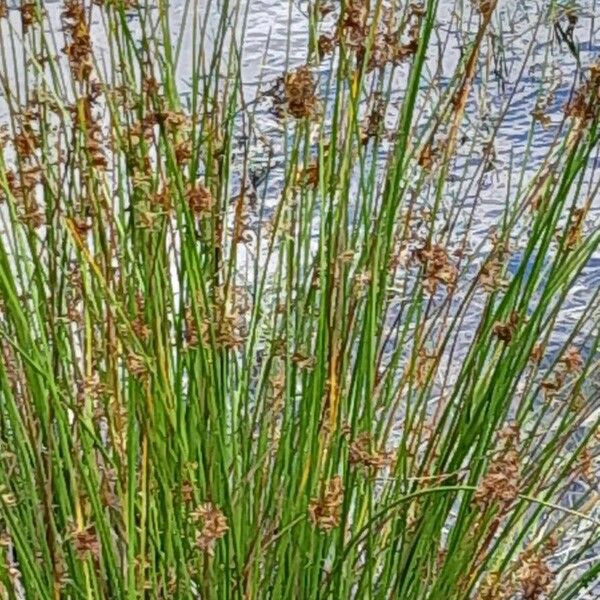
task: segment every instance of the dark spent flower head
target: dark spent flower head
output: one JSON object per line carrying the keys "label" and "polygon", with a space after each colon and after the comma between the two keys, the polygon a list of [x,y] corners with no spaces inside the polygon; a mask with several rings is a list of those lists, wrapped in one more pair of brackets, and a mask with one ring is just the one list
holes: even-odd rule
{"label": "dark spent flower head", "polygon": [[315,84],[311,70],[308,66],[302,66],[294,71],[287,73],[284,78],[284,90],[288,113],[298,119],[311,117],[315,113],[317,106],[317,101],[315,93]]}
{"label": "dark spent flower head", "polygon": [[326,481],[320,498],[314,498],[310,501],[308,509],[310,522],[316,527],[324,532],[328,532],[339,526],[341,518],[341,507],[343,502],[344,490],[341,477],[336,476]]}
{"label": "dark spent flower head", "polygon": [[214,552],[214,546],[217,541],[224,537],[229,528],[227,519],[221,510],[211,502],[200,504],[190,515],[193,520],[200,523],[200,528],[197,532],[196,537],[196,546],[201,550],[206,552],[211,556]]}

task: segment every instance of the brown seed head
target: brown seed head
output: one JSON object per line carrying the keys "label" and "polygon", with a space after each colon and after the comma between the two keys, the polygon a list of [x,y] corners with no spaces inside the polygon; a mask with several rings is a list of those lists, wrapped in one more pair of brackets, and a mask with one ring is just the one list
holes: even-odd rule
{"label": "brown seed head", "polygon": [[435,293],[439,284],[445,285],[446,287],[451,288],[455,285],[458,274],[458,269],[450,260],[448,250],[437,244],[431,246],[427,246],[415,251],[414,255],[418,262],[423,266],[424,272],[424,278],[423,285],[426,291],[431,294]]}
{"label": "brown seed head", "polygon": [[85,17],[85,8],[82,0],[65,0],[63,10],[61,15],[65,24],[65,29],[69,39],[63,51],[68,58],[71,70],[76,80],[80,82],[88,80],[92,71],[92,59],[91,61],[92,50],[91,37],[88,24]]}
{"label": "brown seed head", "polygon": [[371,434],[367,432],[363,432],[356,437],[350,444],[349,449],[349,460],[352,465],[361,466],[372,471],[376,471],[389,465],[391,458],[391,454],[384,449],[377,449]]}
{"label": "brown seed head", "polygon": [[32,25],[38,21],[38,14],[36,4],[36,2],[32,1],[27,1],[22,3],[20,8],[21,14],[21,20],[24,33],[27,32]]}
{"label": "brown seed head", "polygon": [[512,585],[502,577],[501,572],[493,571],[486,574],[483,578],[476,593],[474,600],[511,600],[514,591]]}
{"label": "brown seed head", "polygon": [[581,85],[565,108],[565,113],[570,117],[575,119],[583,126],[592,121],[600,114],[600,61],[590,67],[590,69],[587,80]]}
{"label": "brown seed head", "polygon": [[522,565],[517,572],[517,578],[520,585],[523,600],[540,600],[545,597],[551,591],[554,580],[554,574],[546,563],[543,557],[539,554],[526,552],[521,558]]}
{"label": "brown seed head", "polygon": [[196,185],[192,185],[187,189],[185,198],[192,212],[193,213],[198,216],[203,216],[211,213],[213,205],[213,198],[209,189],[199,183],[194,184]]}
{"label": "brown seed head", "polygon": [[296,70],[285,75],[284,80],[284,90],[288,113],[298,119],[311,117],[315,112],[317,107],[317,101],[315,93],[315,85],[312,74],[308,66],[302,66]]}
{"label": "brown seed head", "polygon": [[518,496],[520,489],[520,455],[516,448],[518,440],[518,433],[516,428],[512,427],[501,431],[499,435],[500,447],[498,454],[490,463],[488,470],[474,496],[474,502],[480,510],[484,511],[494,506],[498,506],[501,512],[505,512]]}
{"label": "brown seed head", "polygon": [[520,319],[518,314],[514,310],[509,317],[509,319],[505,321],[497,321],[493,326],[492,331],[494,335],[507,344],[511,342],[516,332],[518,323]]}
{"label": "brown seed head", "polygon": [[333,53],[336,45],[336,40],[334,36],[330,36],[323,34],[318,38],[318,49],[319,57],[322,58]]}
{"label": "brown seed head", "polygon": [[570,345],[560,359],[560,363],[564,369],[568,374],[573,374],[577,373],[582,370],[583,364],[583,359],[579,350],[575,345]]}
{"label": "brown seed head", "polygon": [[341,509],[344,491],[341,476],[336,476],[326,482],[320,498],[313,498],[309,504],[308,512],[311,523],[316,527],[324,532],[328,532],[339,526],[341,518]]}
{"label": "brown seed head", "polygon": [[190,514],[193,520],[201,524],[201,528],[197,531],[196,540],[196,546],[201,550],[206,552],[210,555],[213,555],[215,542],[224,537],[229,528],[227,519],[220,509],[210,502],[208,502],[201,505]]}
{"label": "brown seed head", "polygon": [[73,529],[72,533],[71,533],[75,550],[79,559],[84,560],[90,555],[95,560],[99,559],[101,549],[100,542],[92,526],[90,526],[84,529]]}

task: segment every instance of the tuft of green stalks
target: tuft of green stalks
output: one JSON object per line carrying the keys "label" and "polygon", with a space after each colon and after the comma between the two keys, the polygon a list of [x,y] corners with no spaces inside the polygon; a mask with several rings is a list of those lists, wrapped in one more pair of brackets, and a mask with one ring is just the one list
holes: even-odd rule
{"label": "tuft of green stalks", "polygon": [[[598,197],[600,66],[581,61],[573,35],[576,9],[550,4],[531,18],[527,46],[504,77],[503,57],[511,51],[510,19],[517,9],[506,0],[448,4],[357,0],[282,5],[288,19],[284,69],[268,68],[273,41],[268,34],[263,65],[252,56],[250,82],[245,55],[256,0],[185,1],[65,0],[58,6],[43,2],[0,3],[0,597],[10,599],[108,598],[500,600],[597,599],[600,570],[599,472],[600,438],[598,221],[592,216]],[[520,155],[497,144],[537,39],[548,41]],[[559,52],[572,54],[577,67],[566,104],[550,117],[552,67]],[[455,41],[456,31],[461,47],[451,73],[435,69]],[[480,225],[490,180],[496,209],[483,234]],[[292,28],[302,20],[307,43],[299,52]],[[513,87],[499,90],[503,76]]]}

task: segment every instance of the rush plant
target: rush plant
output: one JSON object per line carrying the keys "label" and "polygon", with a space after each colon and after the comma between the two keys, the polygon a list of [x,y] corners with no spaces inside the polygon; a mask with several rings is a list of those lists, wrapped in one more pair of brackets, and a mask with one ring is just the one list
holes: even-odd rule
{"label": "rush plant", "polygon": [[[598,598],[600,538],[599,467],[600,449],[598,143],[600,68],[577,52],[577,10],[543,2],[528,20],[525,47],[510,30],[521,14],[509,0],[467,2],[352,0],[283,3],[285,41],[267,34],[263,58],[249,57],[252,12],[262,9],[258,0],[165,1],[66,0],[0,4],[0,596],[9,599],[107,598],[497,600],[576,600]],[[519,147],[502,144],[516,110],[523,132]],[[560,59],[572,66],[570,81],[552,79]],[[532,88],[525,108],[515,102],[525,81]],[[530,59],[538,51],[537,77],[531,76]],[[303,24],[302,47],[294,31]],[[455,52],[450,72],[444,58]]]}

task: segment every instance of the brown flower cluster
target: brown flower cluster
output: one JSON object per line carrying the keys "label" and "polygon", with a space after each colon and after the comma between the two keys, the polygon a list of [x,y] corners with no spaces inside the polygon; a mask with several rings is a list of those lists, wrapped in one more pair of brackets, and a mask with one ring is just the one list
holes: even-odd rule
{"label": "brown flower cluster", "polygon": [[542,553],[526,551],[520,558],[521,565],[517,572],[517,578],[520,585],[523,600],[540,600],[548,595],[552,588],[554,580],[554,574],[547,564]]}
{"label": "brown flower cluster", "polygon": [[336,46],[336,40],[334,36],[323,34],[321,34],[318,40],[318,52],[320,57],[322,58],[330,54],[332,54]]}
{"label": "brown flower cluster", "polygon": [[247,337],[247,316],[250,311],[251,305],[251,301],[246,289],[240,286],[234,286],[229,293],[228,298],[224,298],[219,289],[219,298],[217,301],[216,310],[217,316],[215,333],[217,346],[232,350],[240,348],[244,344]]}
{"label": "brown flower cluster", "polygon": [[[368,65],[366,70],[372,70],[378,68],[384,68],[388,63],[399,64],[416,54],[418,49],[422,18],[425,13],[424,9],[421,5],[414,3],[409,5],[407,21],[401,26],[394,27],[393,9],[384,9],[382,21],[383,27],[377,32]],[[364,51],[359,52],[359,58]]]}
{"label": "brown flower cluster", "polygon": [[233,350],[240,348],[245,342],[247,335],[247,330],[245,317],[235,307],[234,312],[228,312],[222,315],[217,324],[216,337],[217,346],[223,348]]}
{"label": "brown flower cluster", "polygon": [[377,23],[373,21],[374,16],[366,0],[347,0],[341,13],[334,31],[328,34],[324,33],[319,37],[318,44],[319,54],[321,58],[333,52],[336,46],[343,44],[345,48],[355,53],[358,67],[365,63],[371,28],[375,28],[373,42],[370,47],[368,61],[366,65],[367,71],[383,68],[388,64],[397,64],[416,54],[424,8],[415,2],[408,6],[406,16],[400,24],[395,17],[394,8],[384,5]]}
{"label": "brown flower cluster", "polygon": [[141,293],[137,291],[135,299],[136,310],[135,311],[135,316],[131,324],[133,331],[140,341],[144,342],[148,341],[150,334],[150,328],[146,322],[144,314],[145,302]]}
{"label": "brown flower cluster", "polygon": [[159,121],[155,112],[151,111],[146,114],[140,119],[131,124],[128,133],[128,139],[132,146],[138,146],[143,141],[149,144],[155,142],[155,128]]}
{"label": "brown flower cluster", "polygon": [[140,142],[145,142],[149,145],[156,143],[159,128],[169,139],[172,144],[176,162],[181,167],[187,165],[193,156],[192,129],[192,120],[185,112],[159,109],[155,109],[156,104],[160,105],[164,104],[164,99],[158,95],[159,85],[152,76],[147,76],[144,82],[144,88],[145,94],[142,101],[148,110],[143,117],[129,126],[128,139],[130,143],[129,154],[129,160],[134,170],[140,170],[145,175],[151,176],[152,166],[151,162],[145,151],[140,153]]}
{"label": "brown flower cluster", "polygon": [[509,248],[506,241],[499,239],[495,232],[492,236],[492,251],[483,265],[479,274],[479,281],[485,290],[489,292],[493,292],[505,288],[508,284],[507,280],[503,277],[504,266]]}
{"label": "brown flower cluster", "polygon": [[371,110],[364,121],[361,125],[361,140],[364,145],[372,138],[382,135],[385,131],[385,117],[387,106],[385,99],[380,95],[376,95],[374,101],[373,106]]}
{"label": "brown flower cluster", "polygon": [[567,349],[559,361],[559,366],[568,374],[576,374],[583,368],[583,359],[579,350],[576,346],[572,345],[567,348]]}
{"label": "brown flower cluster", "polygon": [[447,251],[443,246],[436,244],[431,245],[427,245],[422,248],[415,251],[414,256],[419,263],[423,266],[424,272],[424,279],[423,284],[426,291],[431,294],[434,294],[440,284],[445,286],[451,288],[455,285],[458,274],[458,269],[451,261]]}
{"label": "brown flower cluster", "polygon": [[8,382],[12,389],[14,394],[16,394],[20,388],[20,384],[22,376],[22,371],[20,368],[14,348],[3,339],[0,343],[0,357],[4,364],[4,367]]}
{"label": "brown flower cluster", "polygon": [[320,170],[319,169],[319,163],[315,160],[299,170],[296,177],[296,183],[299,185],[310,188],[314,188],[318,187]]}
{"label": "brown flower cluster", "polygon": [[92,526],[86,527],[88,528],[81,529],[73,527],[70,533],[77,556],[81,560],[85,560],[89,555],[95,560],[99,560],[101,548],[100,543],[97,535]]}
{"label": "brown flower cluster", "polygon": [[430,353],[422,348],[418,352],[416,364],[416,381],[418,388],[423,389],[431,376],[436,365],[438,357],[436,353]]}
{"label": "brown flower cluster", "polygon": [[568,377],[577,375],[581,370],[583,366],[583,359],[579,350],[576,346],[570,345],[566,350],[559,360],[550,377],[541,383],[542,389],[547,396],[552,396],[562,389]]}
{"label": "brown flower cluster", "polygon": [[278,372],[272,375],[269,379],[268,395],[269,403],[269,413],[273,416],[279,415],[284,406],[285,401],[286,381],[285,370],[281,365]]}
{"label": "brown flower cluster", "polygon": [[313,525],[324,532],[328,532],[339,526],[341,518],[341,509],[344,491],[341,476],[335,476],[326,482],[320,498],[313,498],[309,504],[308,511],[310,520]]}
{"label": "brown flower cluster", "polygon": [[517,449],[518,439],[518,431],[514,428],[507,428],[499,433],[500,449],[489,465],[488,470],[474,496],[474,503],[480,510],[484,511],[495,506],[505,513],[518,496],[520,488],[520,457]]}
{"label": "brown flower cluster", "polygon": [[502,341],[507,344],[511,342],[517,330],[517,327],[520,321],[520,317],[516,311],[514,310],[506,321],[497,321],[493,326],[492,331],[495,336]]}
{"label": "brown flower cluster", "polygon": [[594,452],[597,445],[592,443],[588,446],[584,447],[579,454],[575,466],[575,474],[583,479],[591,486],[597,487],[599,482],[598,471],[596,463],[600,455],[595,456]]}
{"label": "brown flower cluster", "polygon": [[494,571],[486,574],[483,578],[477,590],[474,600],[510,600],[513,596],[513,588],[509,582],[505,581],[500,572]]}
{"label": "brown flower cluster", "polygon": [[21,11],[21,20],[23,31],[26,32],[39,20],[38,10],[37,9],[36,2],[32,1],[26,1],[21,4],[20,13]]}
{"label": "brown flower cluster", "polygon": [[436,141],[431,140],[424,145],[419,155],[418,162],[419,166],[428,172],[432,171],[434,166],[440,157],[441,153],[441,143]]}
{"label": "brown flower cluster", "polygon": [[211,213],[214,201],[210,190],[200,183],[195,183],[197,184],[190,185],[186,191],[185,198],[188,205],[193,214],[197,216],[204,216]]}
{"label": "brown flower cluster", "polygon": [[590,67],[589,76],[587,80],[581,85],[565,108],[565,113],[569,116],[577,120],[583,126],[592,121],[600,114],[600,60]]}
{"label": "brown flower cluster", "polygon": [[534,346],[531,352],[529,359],[533,364],[539,365],[543,359],[545,350],[545,345],[541,342],[537,342]]}
{"label": "brown flower cluster", "polygon": [[349,48],[359,51],[363,51],[369,31],[369,15],[367,2],[364,0],[349,0],[345,5],[345,9],[341,16],[341,27],[338,31],[338,39],[342,39]]}
{"label": "brown flower cluster", "polygon": [[297,119],[309,118],[315,114],[317,107],[317,100],[315,92],[315,82],[311,71],[309,67],[305,65],[293,71],[286,73],[283,79],[283,99],[276,100],[276,104],[284,104],[287,112]]}
{"label": "brown flower cluster", "polygon": [[[566,233],[564,237],[564,245],[567,250],[573,250],[580,244],[582,237],[584,221],[587,213],[587,207],[580,207],[573,210]],[[560,236],[558,240],[561,240]]]}
{"label": "brown flower cluster", "polygon": [[356,437],[349,445],[349,460],[352,465],[357,466],[361,466],[372,471],[376,471],[389,465],[392,458],[392,454],[384,449],[378,449],[374,440],[370,433],[364,432]]}
{"label": "brown flower cluster", "polygon": [[206,348],[212,344],[211,329],[217,347],[222,349],[235,350],[243,346],[247,337],[247,316],[250,310],[250,298],[246,290],[240,286],[234,286],[228,293],[228,297],[224,298],[224,291],[222,287],[218,287],[215,291],[215,299],[207,313],[200,311],[200,327],[197,327],[191,305],[185,309],[184,320],[184,337],[188,348],[195,348],[201,342]]}
{"label": "brown flower cluster", "polygon": [[502,276],[503,269],[504,267],[502,262],[496,257],[490,257],[490,259],[485,262],[481,269],[479,280],[486,291],[491,292],[506,288],[508,283]]}
{"label": "brown flower cluster", "polygon": [[189,514],[194,521],[200,523],[201,526],[196,535],[196,547],[212,556],[214,552],[214,546],[217,541],[224,537],[229,528],[227,519],[220,509],[210,502],[202,504]]}
{"label": "brown flower cluster", "polygon": [[87,399],[89,399],[94,407],[98,409],[99,402],[102,397],[108,393],[108,387],[100,380],[100,375],[97,371],[83,378],[77,382],[76,400],[79,407],[83,407]]}
{"label": "brown flower cluster", "polygon": [[192,122],[188,115],[180,111],[163,111],[155,114],[155,118],[156,122],[163,125],[165,129],[172,137],[174,146],[176,163],[181,167],[187,165],[193,157],[192,128]]}
{"label": "brown flower cluster", "polygon": [[20,177],[16,176],[12,171],[7,172],[8,188],[11,194],[14,198],[19,208],[19,215],[22,222],[35,229],[40,227],[45,221],[43,212],[39,206],[35,191],[36,186],[41,182],[41,170],[35,165],[23,166],[20,173]]}
{"label": "brown flower cluster", "polygon": [[106,157],[105,141],[105,137],[103,133],[98,108],[99,98],[101,91],[98,85],[92,84],[90,93],[76,100],[75,106],[71,110],[73,121],[84,141],[84,148],[89,161],[92,166],[100,170],[105,170],[108,166],[108,161]]}
{"label": "brown flower cluster", "polygon": [[92,71],[92,49],[91,38],[88,24],[85,15],[85,8],[82,0],[65,0],[64,4],[64,8],[61,15],[65,26],[65,31],[69,40],[63,51],[67,56],[71,70],[76,81],[83,82],[88,80]]}
{"label": "brown flower cluster", "polygon": [[184,338],[186,347],[191,348],[197,347],[200,341],[200,337],[194,316],[193,310],[191,306],[186,306],[184,314]]}
{"label": "brown flower cluster", "polygon": [[0,200],[4,200],[7,196],[11,196],[17,206],[19,217],[22,222],[33,229],[41,227],[45,221],[45,215],[39,204],[39,197],[37,189],[44,179],[40,161],[41,142],[39,133],[40,113],[39,108],[29,103],[14,117],[18,124],[12,142],[19,164],[18,171],[7,169],[5,173],[7,190],[0,190]]}
{"label": "brown flower cluster", "polygon": [[129,353],[126,357],[125,361],[127,369],[134,377],[140,380],[144,380],[148,374],[148,370],[143,358],[138,355],[133,353]]}

